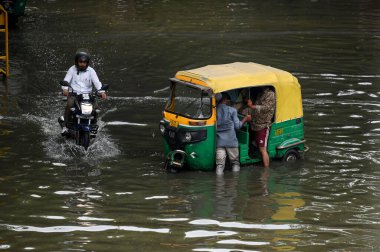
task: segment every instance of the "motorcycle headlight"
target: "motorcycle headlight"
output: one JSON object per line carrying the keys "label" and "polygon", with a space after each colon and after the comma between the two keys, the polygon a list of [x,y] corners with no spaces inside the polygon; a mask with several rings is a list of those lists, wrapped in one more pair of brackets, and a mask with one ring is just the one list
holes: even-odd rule
{"label": "motorcycle headlight", "polygon": [[164,135],[165,133],[165,126],[162,124],[160,124],[159,129],[161,134]]}
{"label": "motorcycle headlight", "polygon": [[81,103],[81,108],[82,114],[86,115],[90,115],[92,112],[93,108],[92,104],[86,103]]}

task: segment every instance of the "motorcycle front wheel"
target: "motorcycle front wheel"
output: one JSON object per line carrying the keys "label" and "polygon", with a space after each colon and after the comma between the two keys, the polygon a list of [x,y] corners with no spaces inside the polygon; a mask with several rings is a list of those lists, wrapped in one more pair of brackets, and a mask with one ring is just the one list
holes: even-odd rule
{"label": "motorcycle front wheel", "polygon": [[82,132],[80,140],[81,144],[85,149],[86,150],[88,149],[90,141],[90,136],[89,132]]}
{"label": "motorcycle front wheel", "polygon": [[76,131],[75,133],[75,137],[76,143],[77,145],[81,145],[81,135],[79,131]]}

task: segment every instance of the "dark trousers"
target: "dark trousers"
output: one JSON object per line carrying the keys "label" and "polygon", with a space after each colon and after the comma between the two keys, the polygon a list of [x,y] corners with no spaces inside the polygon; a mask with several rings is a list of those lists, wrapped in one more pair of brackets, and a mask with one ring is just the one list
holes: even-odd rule
{"label": "dark trousers", "polygon": [[71,118],[70,119],[71,113],[71,112],[70,108],[74,107],[75,97],[70,95],[67,98],[67,103],[65,108],[64,119],[66,127],[68,127],[68,124]]}

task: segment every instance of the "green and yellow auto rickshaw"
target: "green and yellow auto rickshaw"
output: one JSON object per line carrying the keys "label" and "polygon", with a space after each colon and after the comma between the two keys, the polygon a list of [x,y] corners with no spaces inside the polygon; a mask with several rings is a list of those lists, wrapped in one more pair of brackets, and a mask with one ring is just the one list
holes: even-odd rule
{"label": "green and yellow auto rickshaw", "polygon": [[[232,102],[231,106],[235,106],[242,102],[242,94],[248,95],[253,101],[259,87],[269,87],[274,90],[276,98],[276,107],[268,139],[267,150],[271,159],[280,159],[287,161],[301,158],[306,150],[304,135],[304,124],[301,91],[297,78],[288,72],[271,67],[255,63],[243,63],[238,62],[230,64],[211,65],[195,69],[177,72],[174,78],[170,79],[171,96],[163,112],[163,118],[160,122],[159,129],[164,141],[165,166],[180,169],[185,167],[195,170],[213,170],[215,165],[216,137],[216,101],[215,94],[228,91]],[[261,161],[261,157],[257,149],[251,143],[252,133],[247,123],[237,133],[239,143],[240,159],[240,164],[253,164]]]}

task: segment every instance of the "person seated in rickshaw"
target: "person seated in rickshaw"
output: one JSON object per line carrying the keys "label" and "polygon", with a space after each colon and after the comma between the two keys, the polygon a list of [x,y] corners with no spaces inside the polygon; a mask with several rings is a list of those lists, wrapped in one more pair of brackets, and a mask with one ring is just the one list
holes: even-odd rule
{"label": "person seated in rickshaw", "polygon": [[267,143],[271,125],[275,110],[275,94],[272,88],[268,87],[260,87],[260,91],[254,103],[251,99],[248,99],[246,104],[247,108],[252,110],[252,114],[254,119],[251,123],[251,129],[253,130],[255,142],[257,145],[262,158],[262,161],[265,168],[269,168],[269,156],[267,150]]}
{"label": "person seated in rickshaw", "polygon": [[251,115],[253,114],[253,110],[247,105],[248,100],[251,99],[251,90],[248,89],[250,88],[246,88],[241,90],[239,96],[237,100],[237,102],[234,106],[237,110],[239,114],[246,115]]}

